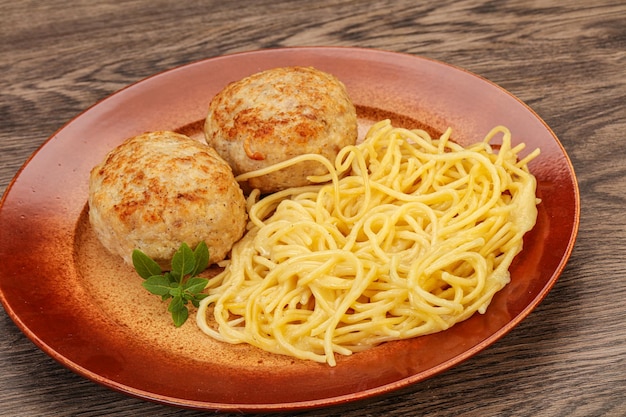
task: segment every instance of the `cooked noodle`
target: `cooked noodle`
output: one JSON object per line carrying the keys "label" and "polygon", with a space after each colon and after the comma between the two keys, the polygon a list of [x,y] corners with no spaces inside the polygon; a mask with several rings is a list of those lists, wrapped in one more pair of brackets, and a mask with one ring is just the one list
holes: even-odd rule
{"label": "cooked noodle", "polygon": [[[329,174],[311,179],[316,185],[284,190],[258,200],[258,192],[253,192],[248,201],[249,222],[247,235],[235,245],[225,270],[209,284],[209,296],[201,303],[197,316],[198,327],[215,339],[231,343],[247,343],[267,351],[336,365],[335,353],[348,355],[388,341],[408,338],[444,330],[477,312],[484,313],[494,294],[509,282],[509,267],[515,255],[522,249],[523,235],[534,226],[536,218],[536,181],[527,168],[527,163],[538,154],[538,149],[518,162],[523,145],[512,148],[510,131],[501,126],[493,129],[482,142],[465,148],[449,140],[450,130],[434,140],[424,131],[395,128],[386,120],[372,126],[362,144],[344,147],[333,164],[318,155],[305,155],[281,164],[286,165],[305,160],[316,160],[328,167]],[[238,177],[240,181],[282,168],[278,165]],[[502,136],[499,149],[489,144],[496,134]]]}

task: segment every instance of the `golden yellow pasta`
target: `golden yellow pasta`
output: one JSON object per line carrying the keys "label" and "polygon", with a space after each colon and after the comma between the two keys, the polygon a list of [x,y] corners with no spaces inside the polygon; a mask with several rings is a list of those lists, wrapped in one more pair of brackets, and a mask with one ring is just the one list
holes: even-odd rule
{"label": "golden yellow pasta", "polygon": [[[362,143],[343,148],[333,163],[317,155],[304,155],[275,166],[245,174],[246,177],[264,174],[302,160],[316,160],[325,165],[330,173],[311,179],[319,185],[287,189],[259,199],[259,192],[253,192],[248,199],[249,220],[247,233],[235,246],[223,272],[209,283],[209,296],[200,304],[196,322],[205,333],[218,340],[231,343],[247,343],[267,351],[335,365],[335,354],[348,355],[388,341],[414,337],[444,330],[477,312],[484,313],[494,294],[509,282],[509,265],[522,248],[524,234],[534,226],[537,214],[536,181],[526,164],[539,153],[537,149],[522,160],[517,157],[524,145],[512,148],[510,131],[501,126],[493,129],[482,142],[465,148],[449,140],[450,130],[434,140],[425,131],[396,128],[386,119],[373,126]],[[490,144],[496,134],[502,137],[498,147]]]}

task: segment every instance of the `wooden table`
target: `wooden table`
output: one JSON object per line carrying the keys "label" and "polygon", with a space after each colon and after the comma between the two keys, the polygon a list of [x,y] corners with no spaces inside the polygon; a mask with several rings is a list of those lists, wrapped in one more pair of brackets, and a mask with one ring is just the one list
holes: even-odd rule
{"label": "wooden table", "polygon": [[[441,416],[626,416],[626,134],[626,2],[614,0],[517,1],[445,0],[439,2],[324,0],[314,2],[273,0],[168,2],[163,0],[14,2],[1,0],[0,9],[0,193],[4,192],[21,165],[49,136],[84,109],[129,84],[166,69],[205,58],[242,51],[288,46],[321,45],[359,46],[420,55],[463,67],[504,87],[532,107],[558,135],[574,165],[580,185],[582,208],[578,240],[567,267],[549,295],[525,321],[497,343],[455,368],[387,396],[325,409],[300,412],[304,416],[418,415]],[[70,372],[36,348],[1,310],[0,321],[0,416],[94,416],[98,415],[189,416],[205,414],[149,403],[114,392]]]}

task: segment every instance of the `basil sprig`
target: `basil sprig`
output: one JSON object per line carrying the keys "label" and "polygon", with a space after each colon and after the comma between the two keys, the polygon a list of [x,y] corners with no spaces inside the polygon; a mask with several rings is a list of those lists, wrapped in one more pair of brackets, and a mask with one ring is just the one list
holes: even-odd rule
{"label": "basil sprig", "polygon": [[163,271],[157,262],[152,259],[140,250],[135,249],[132,254],[132,262],[137,273],[145,280],[142,284],[151,294],[161,296],[162,301],[170,299],[168,310],[171,314],[175,326],[179,327],[187,320],[189,313],[187,305],[190,301],[195,307],[199,307],[199,302],[207,296],[203,291],[208,283],[208,279],[196,276],[207,268],[209,263],[209,251],[205,242],[201,242],[193,251],[186,243],[182,243],[172,259],[170,271]]}

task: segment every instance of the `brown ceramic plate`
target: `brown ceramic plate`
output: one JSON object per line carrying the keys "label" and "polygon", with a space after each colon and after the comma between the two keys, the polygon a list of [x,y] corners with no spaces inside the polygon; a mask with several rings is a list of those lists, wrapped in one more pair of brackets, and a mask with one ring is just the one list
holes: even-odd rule
{"label": "brown ceramic plate", "polygon": [[[26,162],[3,197],[0,215],[0,296],[6,311],[24,333],[41,349],[71,370],[108,387],[144,399],[191,408],[254,411],[280,411],[331,405],[378,395],[426,379],[465,360],[500,339],[532,311],[552,287],[571,253],[579,222],[579,193],[571,163],[555,135],[532,110],[501,88],[473,74],[442,63],[409,55],[364,49],[312,47],[258,51],[209,59],[167,71],[125,88],[82,113],[55,134]],[[170,323],[163,303],[140,288],[140,279],[117,259],[106,254],[94,238],[85,216],[89,170],[123,139],[149,130],[178,130],[193,136],[199,134],[209,99],[229,82],[267,68],[290,65],[310,65],[334,74],[345,83],[358,109],[361,130],[383,117],[406,127],[421,126],[435,133],[452,126],[455,140],[465,144],[480,140],[494,125],[503,124],[511,129],[515,142],[525,142],[529,151],[539,146],[542,154],[529,165],[538,179],[539,211],[536,227],[526,235],[524,249],[511,267],[512,282],[495,296],[486,314],[478,314],[442,333],[391,343],[348,357],[340,357],[335,367],[268,354],[246,346],[221,344],[210,340],[197,330],[193,319],[177,330]]]}

